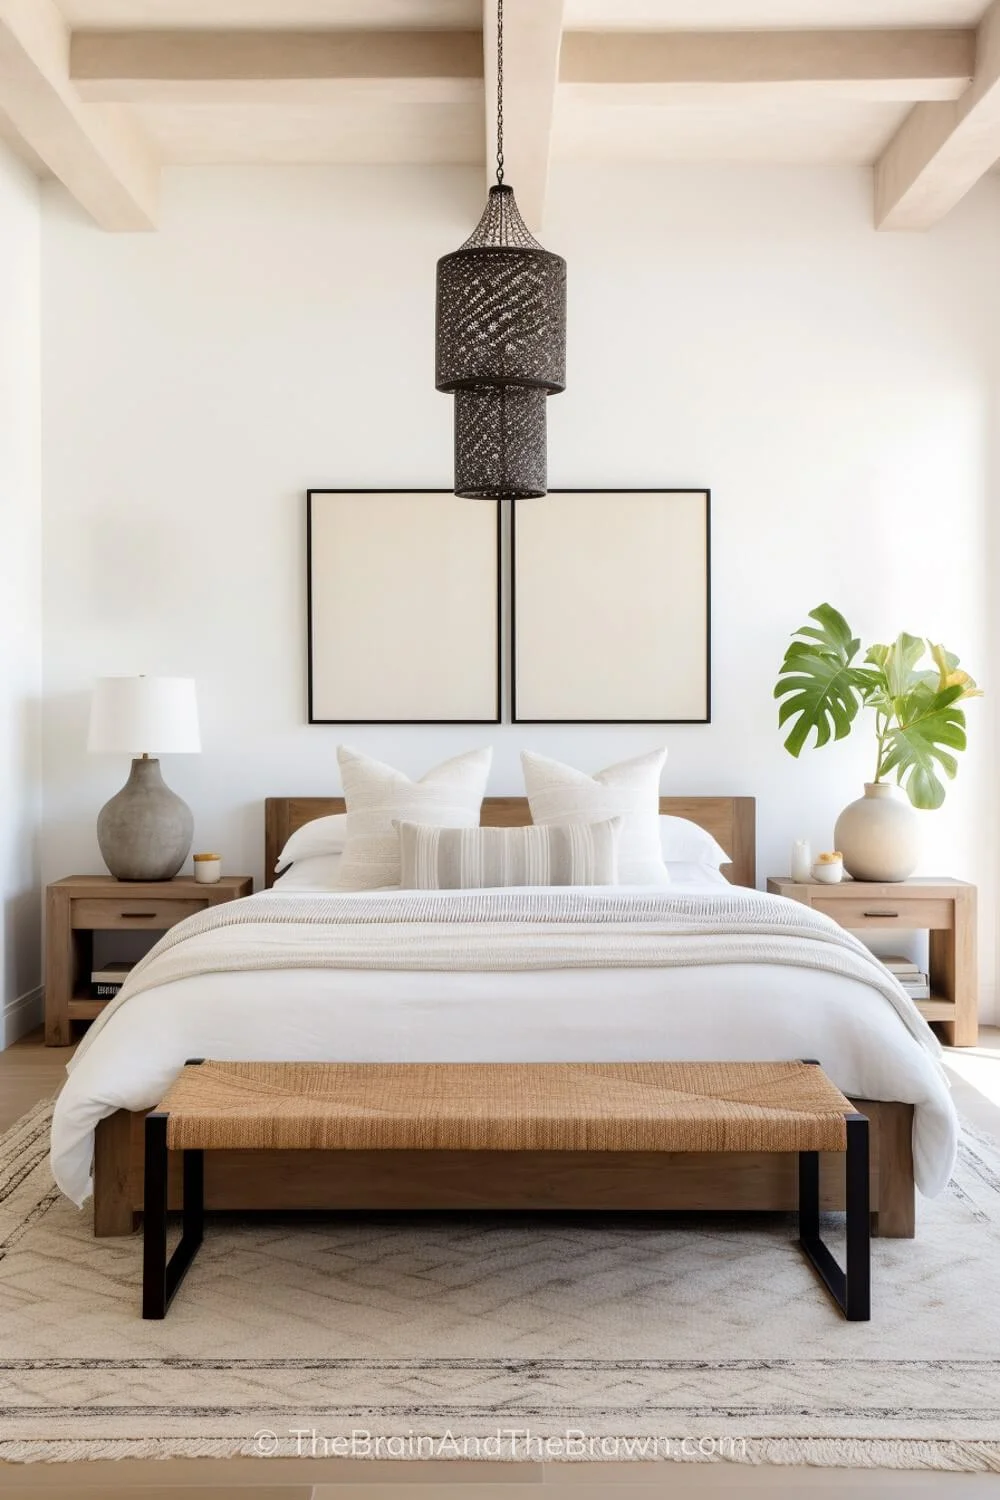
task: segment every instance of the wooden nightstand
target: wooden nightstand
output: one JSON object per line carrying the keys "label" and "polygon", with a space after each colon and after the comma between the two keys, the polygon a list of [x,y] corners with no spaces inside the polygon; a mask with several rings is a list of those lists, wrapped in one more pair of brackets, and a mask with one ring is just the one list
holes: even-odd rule
{"label": "wooden nightstand", "polygon": [[71,1021],[94,1019],[108,1001],[90,998],[94,931],[163,931],[199,911],[254,893],[252,876],[224,876],[215,884],[202,884],[187,876],[163,882],[123,882],[109,876],[71,876],[46,887],[45,1043],[51,1046],[68,1045],[72,1039]]}
{"label": "wooden nightstand", "polygon": [[911,879],[897,883],[878,883],[846,880],[835,886],[813,881],[798,883],[783,877],[769,877],[766,889],[823,912],[847,929],[861,931],[868,929],[929,930],[930,1000],[915,1002],[927,1021],[940,1024],[946,1044],[956,1046],[975,1046],[978,1041],[978,978],[977,963],[976,886],[950,878]]}

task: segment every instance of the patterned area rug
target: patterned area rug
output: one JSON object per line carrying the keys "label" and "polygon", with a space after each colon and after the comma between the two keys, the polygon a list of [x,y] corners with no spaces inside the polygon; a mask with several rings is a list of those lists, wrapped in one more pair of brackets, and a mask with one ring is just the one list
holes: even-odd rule
{"label": "patterned area rug", "polygon": [[435,1219],[210,1219],[207,1239],[165,1322],[145,1323],[139,1317],[141,1237],[95,1241],[89,1220],[54,1190],[46,1163],[50,1106],[38,1106],[0,1141],[0,1459],[25,1461],[121,1457],[331,1454],[344,1456],[731,1461],[1000,1471],[1000,1146],[974,1134],[965,1138],[957,1177],[946,1196],[920,1204],[917,1240],[874,1242],[874,1316],[870,1325],[844,1323],[793,1246],[791,1219],[767,1216]]}

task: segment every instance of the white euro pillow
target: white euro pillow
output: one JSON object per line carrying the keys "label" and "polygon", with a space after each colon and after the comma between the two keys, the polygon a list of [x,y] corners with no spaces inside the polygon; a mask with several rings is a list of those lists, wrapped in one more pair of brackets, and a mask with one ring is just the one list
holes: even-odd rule
{"label": "white euro pillow", "polygon": [[315,892],[339,890],[338,878],[343,857],[338,853],[296,859],[273,883],[273,889],[287,893],[294,891]]}
{"label": "white euro pillow", "polygon": [[275,867],[276,871],[282,870],[289,865],[301,861],[342,854],[347,838],[347,814],[334,814],[314,819],[304,824],[293,833],[284,846],[279,856]]}
{"label": "white euro pillow", "polygon": [[414,781],[403,772],[343,745],[337,751],[347,809],[346,841],[336,887],[341,890],[370,890],[400,885],[401,873],[399,839],[395,823],[406,822],[442,827],[477,827],[492,758],[491,746],[450,759]]}
{"label": "white euro pillow", "polygon": [[667,751],[662,748],[591,775],[563,763],[526,750],[521,756],[526,792],[533,821],[537,824],[591,823],[621,817],[618,858],[619,880],[622,885],[668,885],[670,880],[661,849],[659,818],[659,782]]}
{"label": "white euro pillow", "polygon": [[680,863],[709,866],[717,870],[722,864],[731,863],[729,855],[710,834],[693,821],[670,815],[662,815],[659,819],[660,841],[663,859],[667,864]]}
{"label": "white euro pillow", "polygon": [[710,864],[668,861],[667,866],[673,891],[680,894],[686,891],[694,893],[703,893],[709,890],[732,891],[732,886],[719,869]]}

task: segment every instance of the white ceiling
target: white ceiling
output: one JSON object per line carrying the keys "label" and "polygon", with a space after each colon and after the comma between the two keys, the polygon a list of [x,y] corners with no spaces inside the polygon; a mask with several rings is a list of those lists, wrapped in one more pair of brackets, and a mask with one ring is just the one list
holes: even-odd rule
{"label": "white ceiling", "polygon": [[60,10],[74,28],[109,28],[206,29],[231,27],[296,29],[337,27],[352,28],[407,28],[476,29],[481,23],[481,0],[55,0]]}
{"label": "white ceiling", "polygon": [[[864,165],[872,162],[893,135],[910,107],[905,104],[816,98],[727,105],[718,102],[669,107],[613,106],[596,109],[571,98],[569,89],[556,103],[552,153],[555,161],[697,161]],[[179,164],[317,162],[482,164],[485,160],[482,107],[464,104],[422,105],[329,100],[288,105],[233,102],[225,106],[180,102],[134,105],[133,112],[165,161]]]}
{"label": "white ceiling", "polygon": [[750,162],[784,164],[868,164],[874,161],[897,130],[911,106],[897,103],[800,98],[793,101],[723,104],[717,102],[666,107],[616,106],[593,109],[560,95],[556,105],[553,153],[555,160],[621,162]]}
{"label": "white ceiling", "polygon": [[[970,25],[979,19],[986,8],[985,0],[565,0],[565,22],[567,29],[676,29],[855,28]],[[476,27],[481,17],[481,0],[56,0],[59,8],[74,27],[214,28],[227,26],[288,28],[323,27]]]}
{"label": "white ceiling", "polygon": [[[255,97],[253,87],[230,83],[208,102],[178,86],[175,97],[136,98],[130,107],[163,161],[185,163],[324,161],[479,163],[485,159],[481,89],[466,89],[463,98],[417,100],[413,86],[341,81],[300,82],[289,86],[288,99]],[[905,105],[850,98],[850,90],[788,92],[778,101],[742,96],[724,86],[715,96],[700,86],[690,98],[653,99],[648,90],[629,93],[564,83],[557,94],[552,152],[556,160],[770,161],[825,164],[873,163],[907,112]],[[57,0],[65,16],[77,29],[365,28],[479,29],[483,0]],[[970,23],[983,10],[983,0],[565,0],[566,27],[603,29],[838,28]]]}
{"label": "white ceiling", "polygon": [[[547,161],[750,162],[892,165],[886,180],[908,228],[925,227],[961,196],[1000,154],[1000,48],[975,43],[988,0],[508,0],[507,93],[512,180],[525,184],[524,163],[535,156],[542,199]],[[77,40],[66,77],[66,36],[47,0],[24,0],[0,25],[17,45],[0,56],[0,137],[12,137],[33,164],[66,180],[82,171],[88,187],[78,195],[109,228],[146,227],[159,164],[249,162],[484,163],[492,110],[484,107],[480,38],[486,11],[486,69],[493,79],[490,22],[497,0],[54,0]],[[37,54],[30,24],[46,14],[55,21]],[[948,37],[927,37],[928,28],[952,28]],[[328,33],[302,41],[294,32]],[[414,40],[409,31],[441,32]],[[670,32],[702,33],[681,40]]]}
{"label": "white ceiling", "polygon": [[482,104],[410,104],[399,102],[346,99],[288,104],[252,104],[233,102],[224,106],[192,103],[144,104],[133,106],[134,114],[165,161],[181,164],[328,162],[334,163],[481,164],[485,159]]}
{"label": "white ceiling", "polygon": [[943,26],[968,25],[981,19],[989,0],[565,0],[566,29],[703,30],[749,30],[775,28],[818,29]]}

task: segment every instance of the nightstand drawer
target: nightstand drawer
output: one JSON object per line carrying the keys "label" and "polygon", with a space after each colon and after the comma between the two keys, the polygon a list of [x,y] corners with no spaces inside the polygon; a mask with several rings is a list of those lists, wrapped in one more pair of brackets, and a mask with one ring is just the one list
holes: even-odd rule
{"label": "nightstand drawer", "polygon": [[812,908],[829,916],[845,928],[854,929],[896,927],[903,929],[951,929],[954,924],[954,903],[950,900],[930,897],[895,899],[891,897],[812,897],[810,903]]}
{"label": "nightstand drawer", "polygon": [[108,930],[165,930],[186,918],[206,909],[209,901],[196,899],[182,900],[175,899],[113,898],[75,898],[71,902],[71,927],[75,929]]}

